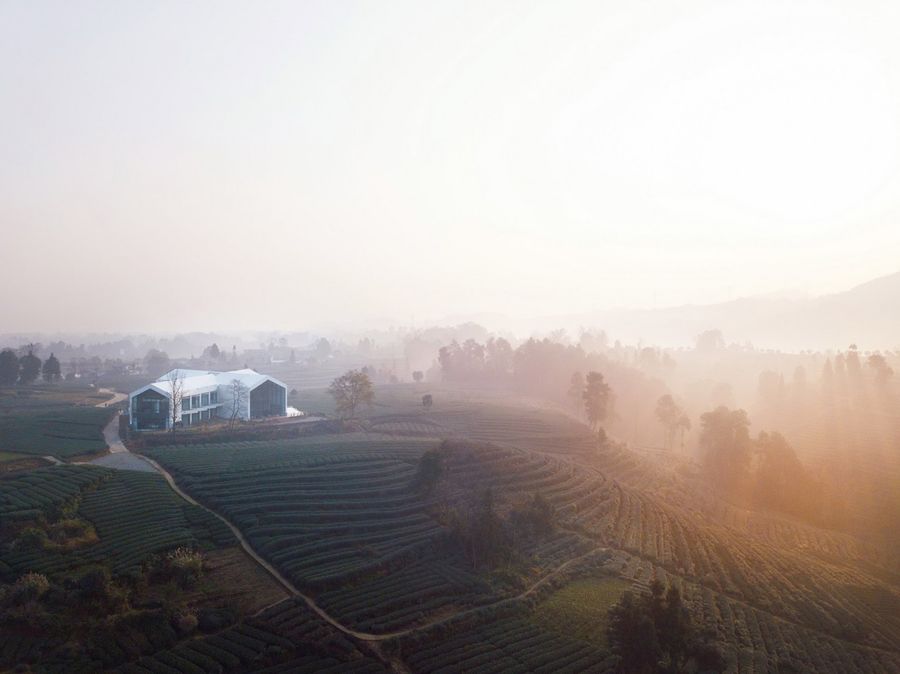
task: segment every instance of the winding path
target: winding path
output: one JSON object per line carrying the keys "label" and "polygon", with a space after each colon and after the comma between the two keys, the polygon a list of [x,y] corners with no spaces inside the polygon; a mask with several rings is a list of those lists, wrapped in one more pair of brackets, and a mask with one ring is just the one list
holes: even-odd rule
{"label": "winding path", "polygon": [[[502,602],[526,598],[536,592],[539,588],[571,565],[607,548],[603,546],[599,546],[577,557],[567,560],[532,584],[518,595],[502,598],[494,602],[467,609],[415,626],[394,632],[377,634],[358,631],[341,623],[319,606],[312,597],[302,592],[267,561],[255,551],[237,527],[230,523],[226,518],[197,501],[179,487],[170,473],[157,462],[145,456],[136,454],[155,468],[164,478],[172,489],[187,502],[202,508],[222,521],[233,533],[246,553],[268,572],[278,583],[292,595],[301,598],[313,612],[330,625],[344,633],[364,641],[383,641],[402,636],[424,629],[458,616],[474,612]],[[265,607],[256,613],[260,613],[270,607]]]}
{"label": "winding path", "polygon": [[117,392],[107,388],[100,388],[97,392],[110,394],[112,397],[109,399],[96,404],[95,407],[107,407],[111,405],[114,405],[128,398],[128,395],[123,393]]}
{"label": "winding path", "polygon": [[[476,612],[493,605],[512,600],[524,599],[532,595],[545,584],[572,565],[606,548],[602,546],[598,546],[577,557],[567,560],[546,574],[515,596],[501,598],[492,603],[460,610],[450,615],[445,615],[422,624],[397,631],[379,634],[358,631],[341,623],[318,605],[312,597],[302,592],[272,565],[255,551],[239,529],[223,516],[199,502],[179,487],[172,475],[156,461],[142,454],[131,452],[123,443],[119,434],[119,415],[115,415],[103,430],[105,440],[109,447],[110,454],[124,455],[135,460],[145,462],[163,477],[173,491],[188,503],[204,509],[224,523],[234,535],[243,550],[291,595],[302,599],[313,612],[324,621],[341,632],[367,642],[378,642],[404,636],[424,629],[459,616]],[[113,398],[97,405],[99,407],[117,403],[128,396],[101,388],[105,392],[113,393]],[[268,606],[257,612],[257,615],[266,610]]]}

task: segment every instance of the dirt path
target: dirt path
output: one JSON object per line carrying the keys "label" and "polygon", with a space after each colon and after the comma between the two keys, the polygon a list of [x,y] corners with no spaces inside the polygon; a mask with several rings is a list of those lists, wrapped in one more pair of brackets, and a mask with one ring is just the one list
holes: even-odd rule
{"label": "dirt path", "polygon": [[128,450],[121,440],[119,433],[119,419],[120,415],[116,413],[103,430],[104,439],[109,448],[109,453],[128,453]]}
{"label": "dirt path", "polygon": [[97,392],[111,394],[112,396],[110,399],[96,404],[95,407],[107,407],[118,403],[128,398],[128,394],[117,392],[107,388],[100,388]]}

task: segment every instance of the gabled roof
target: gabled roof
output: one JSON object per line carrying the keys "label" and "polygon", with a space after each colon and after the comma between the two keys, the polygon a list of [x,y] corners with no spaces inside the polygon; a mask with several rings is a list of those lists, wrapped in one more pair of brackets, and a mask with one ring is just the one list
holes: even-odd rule
{"label": "gabled roof", "polygon": [[177,368],[163,375],[153,382],[132,392],[131,397],[152,389],[166,396],[171,396],[171,378],[176,371],[183,379],[183,390],[185,394],[197,390],[230,385],[233,380],[238,379],[250,392],[266,381],[270,381],[286,389],[288,388],[283,382],[267,375],[261,374],[249,368],[224,372],[196,370]]}

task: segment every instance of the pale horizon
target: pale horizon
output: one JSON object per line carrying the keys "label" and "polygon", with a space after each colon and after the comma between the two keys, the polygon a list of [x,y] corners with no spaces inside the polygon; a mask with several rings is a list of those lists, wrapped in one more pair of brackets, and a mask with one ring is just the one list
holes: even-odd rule
{"label": "pale horizon", "polygon": [[888,3],[693,2],[625,7],[610,4],[358,3],[271,3],[264,11],[233,3],[170,5],[20,2],[0,7],[0,136],[5,160],[0,168],[0,219],[7,244],[0,248],[0,280],[7,289],[0,332],[145,332],[235,329],[301,329],[350,324],[427,322],[455,315],[500,314],[518,319],[583,313],[620,307],[659,308],[787,292],[815,296],[840,291],[898,271],[900,199],[900,8]]}

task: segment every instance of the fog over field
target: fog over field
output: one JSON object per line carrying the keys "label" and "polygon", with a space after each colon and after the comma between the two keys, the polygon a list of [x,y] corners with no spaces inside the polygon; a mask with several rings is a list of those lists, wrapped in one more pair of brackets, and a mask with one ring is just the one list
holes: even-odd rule
{"label": "fog over field", "polygon": [[900,672],[900,4],[883,1],[458,2],[11,2],[0,9],[0,672],[229,672],[747,674]]}
{"label": "fog over field", "polygon": [[12,245],[0,246],[0,282],[17,290],[5,299],[2,330],[165,331],[412,324],[459,314],[501,313],[514,320],[615,309],[700,305],[784,292],[820,297],[897,271],[900,257],[898,146],[900,48],[894,40],[898,9],[891,3],[687,2],[617,8],[601,3],[428,3],[269,3],[264,11],[239,2],[176,8],[144,3],[4,3],[0,17],[0,134],[5,160],[0,167],[0,221]]}

